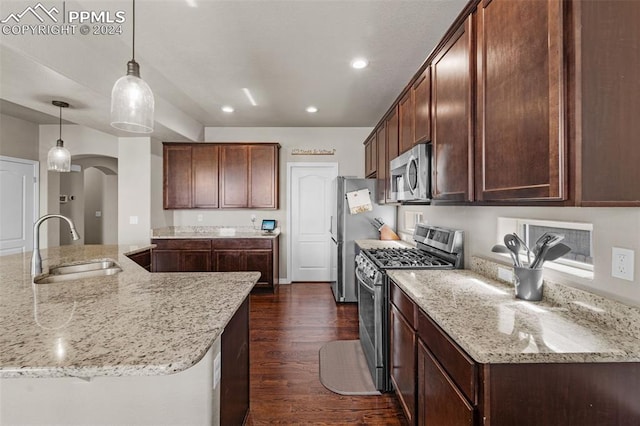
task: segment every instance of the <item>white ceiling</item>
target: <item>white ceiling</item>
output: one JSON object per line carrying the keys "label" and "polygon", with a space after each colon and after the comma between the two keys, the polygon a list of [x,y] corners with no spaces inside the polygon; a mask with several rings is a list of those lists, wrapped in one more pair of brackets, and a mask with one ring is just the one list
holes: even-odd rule
{"label": "white ceiling", "polygon": [[[156,124],[153,136],[163,140],[202,140],[204,126],[369,127],[376,124],[466,4],[464,0],[137,0],[136,5],[136,59],[140,65],[142,78],[152,87],[156,100]],[[122,35],[80,35],[78,27],[75,35],[0,35],[0,108],[3,113],[36,122],[48,123],[38,112],[58,118],[58,109],[50,104],[53,99],[66,100],[72,107],[62,113],[67,120],[119,136],[131,135],[109,127],[110,92],[114,82],[126,72],[126,63],[131,57],[131,1],[67,0],[41,0],[43,7],[69,11],[125,11],[126,17]],[[0,5],[0,21],[39,1],[3,1]],[[369,60],[369,67],[355,71],[349,66],[351,59],[362,56]],[[250,89],[259,106],[252,106],[242,91],[245,87]],[[236,109],[232,114],[223,113],[219,108],[229,104]],[[25,15],[20,23],[38,24],[34,17]],[[310,104],[320,109],[315,115],[304,112]]]}

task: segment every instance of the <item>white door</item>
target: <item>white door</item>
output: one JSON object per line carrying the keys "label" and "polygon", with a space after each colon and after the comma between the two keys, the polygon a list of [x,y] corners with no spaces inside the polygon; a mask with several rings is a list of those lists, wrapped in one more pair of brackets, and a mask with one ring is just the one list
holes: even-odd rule
{"label": "white door", "polygon": [[289,260],[291,281],[330,281],[331,254],[330,241],[330,228],[332,197],[333,192],[332,188],[333,182],[338,173],[338,163],[288,163],[289,213],[290,211],[289,228],[290,241],[289,248]]}
{"label": "white door", "polygon": [[0,255],[5,255],[33,251],[33,225],[38,215],[38,185],[39,169],[38,162],[9,157],[0,156]]}

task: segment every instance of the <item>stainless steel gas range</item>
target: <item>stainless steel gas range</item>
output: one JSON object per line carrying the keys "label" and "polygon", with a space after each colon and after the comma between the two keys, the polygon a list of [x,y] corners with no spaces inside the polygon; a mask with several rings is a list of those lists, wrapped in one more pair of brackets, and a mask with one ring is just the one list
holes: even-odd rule
{"label": "stainless steel gas range", "polygon": [[417,224],[413,237],[418,247],[373,249],[364,249],[356,257],[356,275],[358,288],[359,337],[370,370],[377,389],[384,392],[392,390],[390,379],[389,352],[389,284],[386,271],[392,269],[460,269],[464,268],[463,231]]}

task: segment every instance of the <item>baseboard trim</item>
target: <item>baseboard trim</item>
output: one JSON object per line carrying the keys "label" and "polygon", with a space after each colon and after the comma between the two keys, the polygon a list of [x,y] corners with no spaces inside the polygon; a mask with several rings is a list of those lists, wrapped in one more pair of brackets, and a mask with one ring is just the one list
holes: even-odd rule
{"label": "baseboard trim", "polygon": [[279,278],[278,280],[278,284],[291,284],[291,281],[289,279],[285,278]]}

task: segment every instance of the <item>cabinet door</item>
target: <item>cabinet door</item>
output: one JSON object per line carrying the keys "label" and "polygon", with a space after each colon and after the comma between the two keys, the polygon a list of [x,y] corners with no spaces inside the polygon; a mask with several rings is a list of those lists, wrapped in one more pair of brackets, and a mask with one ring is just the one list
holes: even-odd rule
{"label": "cabinet door", "polygon": [[245,263],[246,267],[246,271],[257,271],[261,273],[258,283],[260,284],[273,285],[273,255],[271,250],[247,250],[245,254],[246,258]]}
{"label": "cabinet door", "polygon": [[246,258],[244,250],[229,250],[225,249],[221,250],[216,249],[213,254],[214,258],[215,270],[218,272],[229,272],[246,271]]}
{"label": "cabinet door", "polygon": [[211,250],[203,251],[205,250],[199,251],[186,250],[180,252],[180,272],[208,272],[212,271],[211,264]]}
{"label": "cabinet door", "polygon": [[416,384],[416,336],[412,327],[405,319],[397,308],[392,304],[390,308],[390,353],[391,379],[400,402],[405,414],[410,424],[414,424],[415,418]]}
{"label": "cabinet door", "polygon": [[411,94],[411,90],[408,90],[404,95],[399,102],[399,152],[402,153],[407,151],[412,148],[414,141],[414,123],[413,119],[414,113],[413,100]]}
{"label": "cabinet door", "polygon": [[578,118],[578,131],[582,134],[575,139],[581,140],[581,156],[576,159],[581,164],[578,189],[581,205],[640,207],[640,190],[638,186],[640,179],[640,144],[637,139],[640,132],[640,121],[637,116],[640,109],[640,80],[637,76],[640,68],[640,50],[637,45],[640,38],[640,3],[636,1],[578,1],[580,21],[580,64],[577,72],[583,84],[577,89],[583,116]]}
{"label": "cabinet door", "polygon": [[417,352],[418,364],[418,424],[425,425],[472,426],[474,422],[474,409],[459,391],[420,339]]}
{"label": "cabinet door", "polygon": [[433,77],[432,96],[433,153],[435,176],[433,184],[433,198],[437,200],[450,201],[472,201],[472,195],[472,133],[471,116],[472,94],[471,80],[472,66],[471,48],[472,44],[471,17],[468,17],[436,56],[432,64]]}
{"label": "cabinet door", "polygon": [[562,129],[563,99],[564,87],[562,81],[563,52],[562,29],[562,2],[553,0],[533,1],[494,0],[482,2],[478,9],[477,30],[477,86],[476,199],[481,200],[565,200],[565,140]]}
{"label": "cabinet door", "polygon": [[278,207],[278,147],[274,145],[250,145],[249,150],[249,208],[269,208],[274,209]]}
{"label": "cabinet door", "polygon": [[386,156],[386,126],[384,122],[378,127],[376,134],[377,156],[377,166],[376,175],[377,179],[376,192],[377,192],[376,199],[379,204],[384,204],[386,199],[386,186],[388,163]]}
{"label": "cabinet door", "polygon": [[420,76],[413,85],[414,113],[414,145],[420,143],[426,142],[431,140],[431,67],[429,66]]}
{"label": "cabinet door", "polygon": [[218,182],[219,178],[218,173],[218,164],[219,148],[217,145],[205,144],[193,144],[192,149],[193,197],[193,207],[200,208],[218,208]]}
{"label": "cabinet door", "polygon": [[398,107],[396,107],[386,120],[386,145],[387,151],[386,156],[384,185],[385,189],[385,202],[396,202],[391,197],[390,178],[391,174],[390,169],[390,161],[399,155],[399,120]]}
{"label": "cabinet door", "polygon": [[192,208],[192,148],[188,143],[183,145],[163,145],[163,205],[164,209]]}
{"label": "cabinet door", "polygon": [[376,136],[374,133],[365,143],[365,177],[375,177],[376,170],[377,164],[377,155]]}
{"label": "cabinet door", "polygon": [[154,272],[180,272],[180,250],[153,250],[152,258],[153,256],[152,267]]}
{"label": "cabinet door", "polygon": [[244,208],[248,206],[248,171],[249,165],[248,146],[240,144],[236,146],[232,145],[222,145],[220,148],[220,207],[225,208]]}

